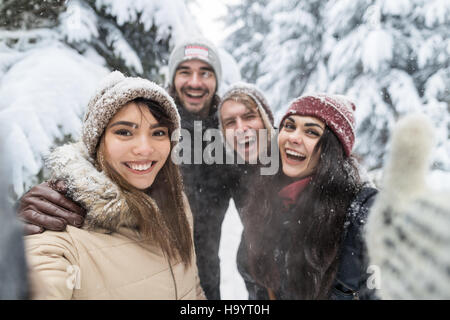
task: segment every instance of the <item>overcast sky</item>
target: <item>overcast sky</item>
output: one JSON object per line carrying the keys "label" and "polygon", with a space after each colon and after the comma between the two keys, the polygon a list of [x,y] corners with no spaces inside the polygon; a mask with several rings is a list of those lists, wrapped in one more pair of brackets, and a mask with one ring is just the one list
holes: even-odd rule
{"label": "overcast sky", "polygon": [[220,16],[224,16],[227,12],[226,4],[230,4],[238,2],[240,0],[195,0],[190,3],[189,7],[192,13],[195,17],[199,26],[202,30],[204,36],[214,43],[216,46],[220,46],[222,41],[227,35],[226,29],[223,22],[219,18]]}

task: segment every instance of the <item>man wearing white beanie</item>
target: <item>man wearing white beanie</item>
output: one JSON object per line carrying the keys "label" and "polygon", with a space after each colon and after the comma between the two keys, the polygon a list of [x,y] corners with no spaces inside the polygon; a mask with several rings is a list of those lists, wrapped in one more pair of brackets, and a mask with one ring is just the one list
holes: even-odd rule
{"label": "man wearing white beanie", "polygon": [[[205,131],[212,128],[217,129],[219,125],[217,114],[217,110],[220,100],[217,91],[221,81],[222,69],[218,52],[214,45],[205,39],[195,38],[178,43],[170,55],[169,62],[168,91],[175,100],[181,119],[181,127],[189,132],[191,140],[191,160],[180,165],[186,194],[189,200],[194,219],[194,240],[197,256],[197,262],[201,284],[207,298],[216,300],[220,299],[220,270],[219,249],[222,223],[231,198],[230,185],[227,181],[228,177],[227,167],[219,164],[196,164],[194,160],[194,136],[204,136]],[[202,127],[195,126],[195,121],[201,121]],[[207,143],[202,141],[202,155]]]}

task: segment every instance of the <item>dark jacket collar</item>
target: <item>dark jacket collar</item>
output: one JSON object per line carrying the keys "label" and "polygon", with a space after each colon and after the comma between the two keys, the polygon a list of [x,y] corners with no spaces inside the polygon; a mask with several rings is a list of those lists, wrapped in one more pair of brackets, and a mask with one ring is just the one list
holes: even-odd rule
{"label": "dark jacket collar", "polygon": [[207,117],[203,118],[196,114],[189,112],[185,109],[181,103],[177,103],[177,108],[180,115],[181,121],[181,127],[190,131],[193,131],[194,125],[194,121],[202,121],[202,126],[203,130],[210,128],[218,128],[217,107],[216,105],[211,106],[210,111]]}

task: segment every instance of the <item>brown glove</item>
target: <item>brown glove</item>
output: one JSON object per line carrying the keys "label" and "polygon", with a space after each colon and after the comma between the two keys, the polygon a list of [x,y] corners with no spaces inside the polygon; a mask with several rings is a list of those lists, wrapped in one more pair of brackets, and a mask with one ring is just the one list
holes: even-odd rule
{"label": "brown glove", "polygon": [[45,182],[33,187],[19,200],[17,212],[20,219],[24,221],[25,235],[30,235],[40,233],[47,229],[57,231],[62,231],[66,229],[67,224],[77,227],[81,227],[84,221],[86,211],[81,207],[68,198],[64,196],[67,189],[63,181],[58,181],[50,186],[49,182]]}

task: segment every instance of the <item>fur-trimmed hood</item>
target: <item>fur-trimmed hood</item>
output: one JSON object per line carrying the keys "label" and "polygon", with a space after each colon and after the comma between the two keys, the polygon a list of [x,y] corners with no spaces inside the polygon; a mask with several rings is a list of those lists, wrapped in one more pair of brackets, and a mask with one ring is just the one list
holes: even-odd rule
{"label": "fur-trimmed hood", "polygon": [[66,184],[68,189],[67,195],[72,199],[82,205],[87,211],[85,222],[85,227],[90,229],[95,228],[100,228],[115,231],[122,227],[128,227],[135,228],[137,225],[137,220],[129,213],[129,209],[124,196],[118,186],[106,176],[103,172],[99,172],[94,165],[94,161],[89,155],[86,146],[81,142],[69,144],[56,148],[46,159],[46,166],[51,172],[51,179],[63,180]]}

